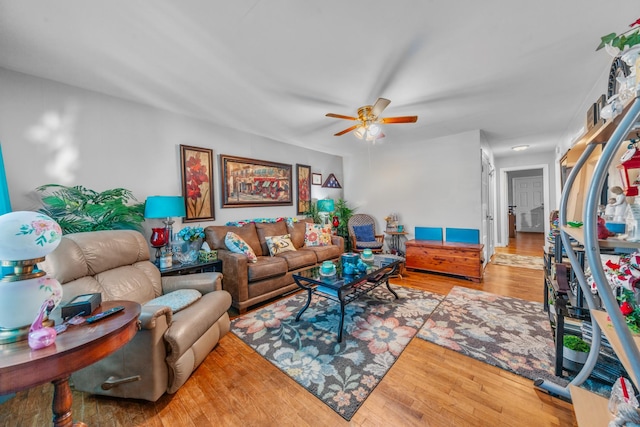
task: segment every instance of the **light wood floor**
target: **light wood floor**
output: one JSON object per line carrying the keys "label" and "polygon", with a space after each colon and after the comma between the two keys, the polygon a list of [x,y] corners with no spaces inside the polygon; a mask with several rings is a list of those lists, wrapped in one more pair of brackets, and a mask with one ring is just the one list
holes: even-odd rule
{"label": "light wood floor", "polygon": [[[227,334],[185,385],[175,395],[164,395],[155,403],[97,397],[74,391],[74,419],[86,421],[90,426],[150,426],[165,427],[188,426],[476,426],[576,426],[576,421],[570,404],[535,390],[531,381],[419,339],[413,340],[349,423],[231,334]],[[445,276],[410,272],[392,283],[445,294],[456,285],[539,302],[543,299],[543,271],[488,264],[483,282],[478,284]],[[50,423],[52,386],[48,384],[18,394],[12,399],[0,405],[0,426],[44,426]],[[519,233],[508,248],[498,248],[499,252],[542,256],[543,235]]]}

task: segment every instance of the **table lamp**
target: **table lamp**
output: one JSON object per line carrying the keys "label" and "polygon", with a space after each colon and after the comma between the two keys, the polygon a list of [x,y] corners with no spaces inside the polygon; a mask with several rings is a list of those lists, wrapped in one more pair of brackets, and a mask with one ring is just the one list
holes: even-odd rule
{"label": "table lamp", "polygon": [[[41,261],[60,244],[62,233],[60,226],[51,218],[38,212],[28,211],[15,211],[0,216],[0,265],[10,268],[11,273],[3,275],[0,279],[0,344],[16,342],[27,338],[31,324],[39,313],[44,301],[50,299],[52,304],[47,310],[47,314],[62,300],[62,287],[56,279],[48,277],[44,271],[38,269],[36,264]],[[43,326],[49,326],[53,323],[48,321]]]}
{"label": "table lamp", "polygon": [[173,229],[173,221],[172,217],[183,217],[186,215],[184,198],[180,196],[150,196],[146,199],[144,217],[147,218],[163,218],[163,221],[167,230],[167,236],[169,244],[174,240]]}
{"label": "table lamp", "polygon": [[334,199],[322,199],[317,201],[317,206],[319,215],[322,219],[324,225],[329,225],[329,216],[335,209]]}

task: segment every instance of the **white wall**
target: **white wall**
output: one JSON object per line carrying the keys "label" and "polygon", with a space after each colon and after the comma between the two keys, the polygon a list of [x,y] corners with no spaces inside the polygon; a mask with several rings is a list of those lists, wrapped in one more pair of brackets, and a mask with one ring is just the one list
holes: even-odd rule
{"label": "white wall", "polygon": [[[224,154],[292,164],[294,180],[296,163],[312,165],[312,172],[322,173],[324,179],[333,172],[344,187],[342,158],[278,142],[117,98],[0,68],[0,138],[13,210],[31,210],[40,206],[32,191],[37,187],[49,183],[84,186],[99,191],[119,187],[130,189],[139,201],[144,201],[148,195],[181,195],[181,184],[179,144],[214,149],[214,179],[215,222],[200,224],[204,226],[214,223],[219,224],[232,220],[260,217],[296,216],[295,187],[293,187],[293,206],[249,208],[220,208],[220,179],[217,155]],[[312,198],[342,198],[342,190],[312,186]],[[178,220],[175,226],[176,230],[182,227]]]}
{"label": "white wall", "polygon": [[383,218],[391,213],[398,213],[399,221],[410,234],[407,238],[412,239],[415,226],[472,228],[480,229],[481,196],[481,165],[480,132],[478,130],[431,140],[416,141],[395,146],[391,141],[371,146],[359,155],[344,158],[345,180],[350,184],[345,189],[345,197],[359,212],[373,215],[378,221],[377,228],[382,231],[385,226]]}
{"label": "white wall", "polygon": [[[502,175],[505,170],[532,169],[538,168],[542,165],[546,165],[548,173],[548,184],[544,189],[549,192],[545,196],[548,201],[545,205],[545,213],[557,209],[556,181],[558,180],[557,176],[556,155],[554,151],[543,153],[529,153],[525,151],[517,153],[511,156],[499,157],[495,159],[495,167],[498,172],[497,187],[497,194],[499,195],[497,216],[498,244],[503,245],[507,244],[508,238],[504,229],[503,220],[509,207],[501,201],[506,200],[503,196],[503,191],[508,191],[508,188],[502,188]],[[549,224],[545,222],[545,231],[548,232]]]}

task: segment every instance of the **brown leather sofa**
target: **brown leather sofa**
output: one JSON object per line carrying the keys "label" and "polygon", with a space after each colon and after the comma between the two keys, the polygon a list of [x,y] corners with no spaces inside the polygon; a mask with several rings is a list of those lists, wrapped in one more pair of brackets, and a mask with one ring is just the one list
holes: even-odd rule
{"label": "brown leather sofa", "polygon": [[[161,278],[158,268],[149,261],[149,248],[143,235],[136,231],[124,230],[113,230],[71,234],[63,236],[61,244],[38,266],[63,284],[63,301],[69,301],[77,295],[100,292],[103,301],[116,300],[136,301],[143,306],[140,318],[141,328],[130,342],[115,353],[72,375],[72,382],[76,389],[96,394],[155,401],[165,393],[175,393],[207,356],[222,336],[229,332],[230,320],[227,312],[231,303],[230,294],[221,289],[221,273],[205,273]],[[197,289],[202,295],[199,299],[175,313],[167,305],[145,304],[151,300],[179,289]]]}
{"label": "brown leather sofa", "polygon": [[[223,272],[223,288],[231,294],[233,307],[244,313],[248,307],[281,295],[284,293],[298,289],[292,276],[297,271],[329,260],[338,259],[344,250],[344,239],[339,236],[332,236],[332,244],[327,246],[305,247],[306,222],[312,222],[308,219],[288,225],[286,221],[271,223],[249,223],[240,227],[232,226],[209,226],[205,228],[206,241],[211,248],[218,250],[218,258],[222,260]],[[246,255],[230,252],[225,245],[225,237],[228,231],[232,231],[243,239],[253,250],[258,258],[256,263],[248,262]],[[266,241],[265,236],[280,236],[289,233],[296,251],[284,252],[271,257]]]}

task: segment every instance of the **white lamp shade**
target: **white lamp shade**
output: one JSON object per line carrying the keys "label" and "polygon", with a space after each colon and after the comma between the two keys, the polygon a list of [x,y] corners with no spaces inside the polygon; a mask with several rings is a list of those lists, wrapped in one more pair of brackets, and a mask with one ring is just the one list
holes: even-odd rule
{"label": "white lamp shade", "polygon": [[44,257],[59,245],[62,234],[60,226],[51,218],[41,213],[30,211],[15,211],[0,216],[0,260],[9,261],[29,260]]}
{"label": "white lamp shade", "polygon": [[62,285],[55,279],[45,276],[36,278],[9,282],[0,282],[0,327],[7,329],[19,328],[30,325],[36,318],[43,303],[47,298],[53,298],[54,308],[59,304],[62,298]]}

